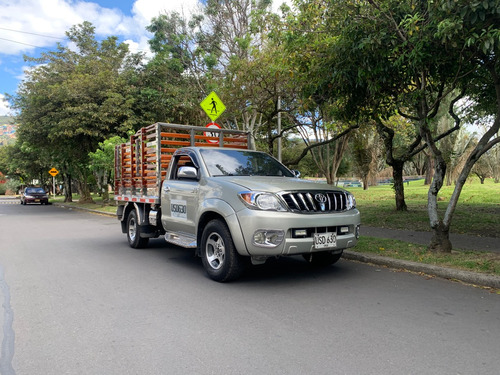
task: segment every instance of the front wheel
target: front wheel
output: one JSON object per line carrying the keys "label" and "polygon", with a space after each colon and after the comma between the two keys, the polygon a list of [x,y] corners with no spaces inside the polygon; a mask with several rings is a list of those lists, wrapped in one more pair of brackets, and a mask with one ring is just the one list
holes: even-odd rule
{"label": "front wheel", "polygon": [[337,262],[342,256],[343,250],[339,252],[325,251],[307,254],[302,255],[306,261],[313,266],[318,267],[325,267],[333,264]]}
{"label": "front wheel", "polygon": [[149,238],[143,238],[140,236],[141,232],[141,228],[138,221],[137,214],[135,211],[131,211],[127,219],[127,237],[130,247],[137,249],[146,247],[149,241]]}
{"label": "front wheel", "polygon": [[244,268],[244,263],[242,257],[237,253],[228,228],[223,221],[217,219],[209,222],[203,232],[201,242],[201,250],[202,262],[205,269],[210,278],[219,282],[224,282],[237,279],[241,274]]}

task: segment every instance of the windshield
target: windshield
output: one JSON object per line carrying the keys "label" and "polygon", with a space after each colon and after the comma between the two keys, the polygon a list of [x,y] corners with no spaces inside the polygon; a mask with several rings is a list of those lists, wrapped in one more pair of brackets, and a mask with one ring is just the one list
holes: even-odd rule
{"label": "windshield", "polygon": [[43,188],[27,188],[26,191],[27,194],[36,194],[36,193],[40,194],[44,194],[45,192]]}
{"label": "windshield", "polygon": [[212,149],[202,149],[200,151],[206,165],[211,176],[275,176],[294,177],[293,173],[274,158],[262,152],[244,150]]}

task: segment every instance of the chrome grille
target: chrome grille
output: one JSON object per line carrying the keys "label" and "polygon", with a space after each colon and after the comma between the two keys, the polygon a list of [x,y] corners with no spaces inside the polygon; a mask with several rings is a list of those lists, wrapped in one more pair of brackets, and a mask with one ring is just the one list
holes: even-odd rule
{"label": "chrome grille", "polygon": [[327,213],[332,212],[339,212],[347,210],[347,204],[348,200],[346,192],[336,191],[297,191],[295,192],[291,192],[281,193],[280,195],[286,203],[292,212],[307,213],[314,213],[323,212]]}

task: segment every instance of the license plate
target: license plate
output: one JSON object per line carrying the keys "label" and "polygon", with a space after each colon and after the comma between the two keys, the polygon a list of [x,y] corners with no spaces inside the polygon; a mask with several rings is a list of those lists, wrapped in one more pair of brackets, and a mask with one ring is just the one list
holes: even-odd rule
{"label": "license plate", "polygon": [[40,202],[40,199],[35,199],[35,202]]}
{"label": "license plate", "polygon": [[336,246],[336,233],[332,232],[329,232],[325,233],[318,233],[314,234],[314,248],[316,249],[331,248],[335,248]]}

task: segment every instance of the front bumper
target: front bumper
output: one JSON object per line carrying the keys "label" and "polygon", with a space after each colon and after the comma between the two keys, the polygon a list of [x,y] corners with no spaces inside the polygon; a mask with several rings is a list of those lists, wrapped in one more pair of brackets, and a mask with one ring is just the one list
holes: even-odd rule
{"label": "front bumper", "polygon": [[39,198],[35,197],[33,198],[24,198],[23,201],[27,204],[37,203],[42,204],[48,204],[48,198]]}
{"label": "front bumper", "polygon": [[[355,246],[359,236],[360,214],[357,209],[341,212],[324,214],[320,213],[312,214],[304,214],[287,212],[263,211],[245,209],[236,213],[242,233],[247,252],[252,256],[272,256],[302,254],[321,251],[340,250]],[[258,246],[253,243],[253,238],[255,231],[264,230],[284,231],[284,240],[276,247],[266,247]],[[314,233],[324,233],[327,232],[336,232],[336,246],[334,247],[316,249],[314,245]],[[306,234],[296,236],[297,230]],[[246,252],[238,249],[242,255]]]}

